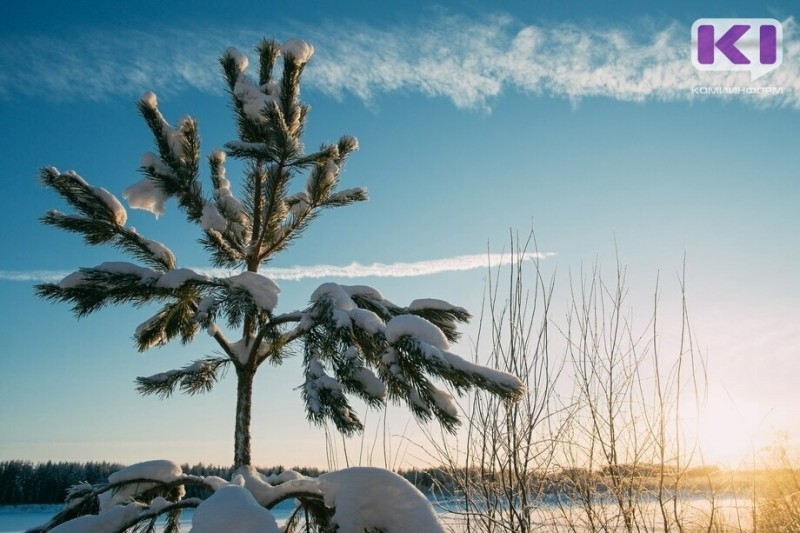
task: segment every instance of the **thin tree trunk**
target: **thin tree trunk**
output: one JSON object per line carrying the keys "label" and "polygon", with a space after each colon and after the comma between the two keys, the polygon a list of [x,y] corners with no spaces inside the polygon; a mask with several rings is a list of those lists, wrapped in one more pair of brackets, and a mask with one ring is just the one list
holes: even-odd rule
{"label": "thin tree trunk", "polygon": [[251,464],[251,436],[250,432],[252,397],[253,383],[255,371],[249,368],[237,368],[237,398],[236,413],[235,436],[235,447],[234,468]]}

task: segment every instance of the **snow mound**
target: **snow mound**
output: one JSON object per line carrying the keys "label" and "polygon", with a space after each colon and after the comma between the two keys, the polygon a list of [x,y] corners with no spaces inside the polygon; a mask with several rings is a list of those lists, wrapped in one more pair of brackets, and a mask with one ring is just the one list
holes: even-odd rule
{"label": "snow mound", "polygon": [[198,506],[193,516],[191,533],[218,533],[227,531],[239,533],[280,533],[278,526],[272,513],[260,505],[245,487],[234,485],[227,485],[218,489],[213,495]]}
{"label": "snow mound", "polygon": [[379,528],[388,533],[435,533],[444,531],[430,502],[410,483],[398,475],[383,469],[368,467],[355,467],[321,475],[318,479],[327,506],[336,508],[333,520],[342,532],[358,532],[373,528]]}

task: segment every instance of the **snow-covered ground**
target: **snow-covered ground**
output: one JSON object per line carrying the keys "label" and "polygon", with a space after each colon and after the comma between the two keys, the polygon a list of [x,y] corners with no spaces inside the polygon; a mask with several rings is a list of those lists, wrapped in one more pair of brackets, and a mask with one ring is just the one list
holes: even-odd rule
{"label": "snow-covered ground", "polygon": [[[0,506],[0,533],[22,533],[28,528],[44,523],[63,507],[60,505],[28,505],[24,506]],[[748,531],[750,523],[750,501],[746,499],[737,499],[726,495],[716,502],[718,509],[717,513],[728,526],[730,531]],[[561,509],[545,506],[536,511],[536,520],[544,526],[544,531],[558,531],[565,527],[570,518],[580,524],[580,509],[576,507],[566,513]],[[463,517],[449,513],[441,513],[439,517],[446,530],[455,533],[465,530]],[[692,500],[692,514],[700,521],[710,513],[710,503],[702,498]],[[272,512],[280,526],[288,517],[294,505],[293,501],[286,501],[275,507]],[[182,531],[189,532],[194,510],[186,510],[183,515]]]}

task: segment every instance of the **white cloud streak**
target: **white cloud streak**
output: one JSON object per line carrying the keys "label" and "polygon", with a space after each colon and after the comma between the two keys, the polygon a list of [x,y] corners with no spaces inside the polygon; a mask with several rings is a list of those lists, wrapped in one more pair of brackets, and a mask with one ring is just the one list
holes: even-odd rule
{"label": "white cloud streak", "polygon": [[[479,20],[441,14],[417,25],[381,28],[349,23],[294,28],[297,33],[313,43],[317,52],[307,70],[307,87],[339,98],[351,94],[372,105],[384,93],[407,92],[446,98],[459,108],[491,109],[492,102],[508,90],[538,97],[564,98],[576,101],[589,97],[604,97],[624,101],[688,101],[711,98],[739,98],[757,105],[800,109],[800,31],[793,17],[784,21],[784,59],[781,68],[751,84],[746,73],[697,72],[690,62],[689,27],[672,22],[657,27],[651,22],[616,27],[600,24],[557,24],[550,26],[525,25],[509,16],[488,16]],[[123,95],[134,97],[147,90],[171,94],[188,88],[219,93],[224,89],[215,58],[230,44],[249,51],[262,34],[251,30],[223,31],[217,28],[194,32],[182,30],[91,32],[64,41],[49,36],[11,42],[0,40],[0,72],[14,74],[0,76],[0,97],[10,98],[17,94],[54,99],[102,99]],[[781,95],[696,95],[691,89],[698,86],[728,87],[763,86],[783,88]]]}
{"label": "white cloud streak", "polygon": [[[264,268],[260,273],[275,280],[299,281],[305,279],[332,278],[366,278],[370,277],[389,278],[417,277],[443,273],[464,271],[509,265],[513,261],[530,261],[544,259],[554,256],[553,252],[527,252],[513,257],[509,254],[494,253],[465,255],[439,259],[411,262],[361,264],[356,262],[342,266],[324,264],[320,265]],[[69,275],[72,271],[38,270],[30,271],[0,271],[0,280],[27,282],[56,282]],[[191,267],[195,271],[218,277],[225,277],[239,272],[201,267]]]}

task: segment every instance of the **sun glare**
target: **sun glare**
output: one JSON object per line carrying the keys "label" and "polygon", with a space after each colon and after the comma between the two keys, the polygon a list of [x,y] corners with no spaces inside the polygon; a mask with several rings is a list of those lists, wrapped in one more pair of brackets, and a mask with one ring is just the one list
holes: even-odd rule
{"label": "sun glare", "polygon": [[709,384],[708,399],[705,405],[701,408],[698,432],[698,443],[706,463],[714,463],[727,468],[741,468],[751,466],[755,455],[768,444],[770,435],[768,427],[769,410],[756,403],[736,400],[722,384]]}

